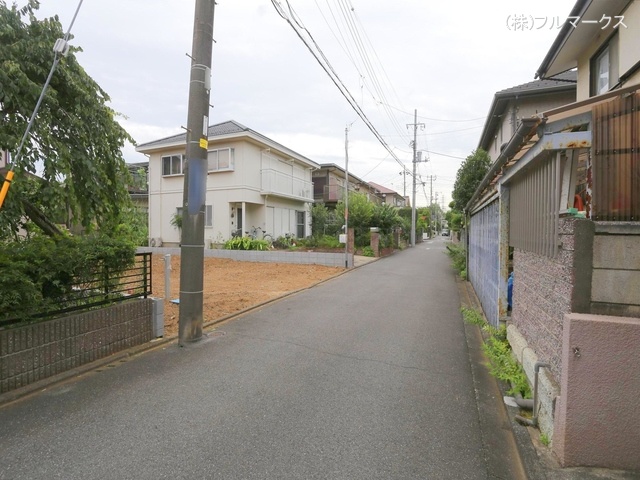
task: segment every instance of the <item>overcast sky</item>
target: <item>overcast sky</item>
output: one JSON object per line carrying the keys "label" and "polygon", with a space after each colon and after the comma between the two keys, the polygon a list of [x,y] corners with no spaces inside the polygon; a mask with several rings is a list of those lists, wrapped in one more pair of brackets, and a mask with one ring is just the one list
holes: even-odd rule
{"label": "overcast sky", "polygon": [[[442,1],[426,0],[288,0],[299,23],[309,31],[343,83],[400,161],[411,171],[413,127],[414,108],[425,128],[418,131],[417,146],[430,161],[416,165],[424,186],[418,184],[417,206],[428,205],[429,177],[434,175],[433,189],[448,205],[456,173],[463,159],[476,148],[494,92],[534,80],[535,73],[574,4],[575,0],[492,0],[488,2],[473,0]],[[344,167],[344,137],[346,124],[351,124],[349,136],[349,171],[366,181],[376,182],[403,194],[405,188],[402,167],[379,143],[270,0],[216,0],[210,121],[211,125],[233,119],[319,163],[334,163]],[[84,50],[76,55],[86,70],[112,98],[111,106],[124,116],[119,121],[139,144],[181,132],[187,120],[188,84],[195,0],[84,0],[72,31],[72,44]],[[58,15],[66,31],[80,0],[41,0],[40,17]],[[124,149],[127,162],[143,161],[147,158],[130,147]],[[406,194],[411,196],[411,177],[406,177]]]}

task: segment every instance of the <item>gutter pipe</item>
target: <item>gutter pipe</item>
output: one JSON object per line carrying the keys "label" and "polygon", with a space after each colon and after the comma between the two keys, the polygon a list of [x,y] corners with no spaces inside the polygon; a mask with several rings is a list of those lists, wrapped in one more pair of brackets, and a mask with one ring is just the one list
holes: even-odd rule
{"label": "gutter pipe", "polygon": [[540,368],[548,368],[551,366],[549,364],[541,362],[536,362],[534,366],[534,374],[533,413],[533,417],[530,419],[522,417],[519,415],[515,416],[516,421],[522,425],[527,426],[538,427],[538,380],[539,372]]}

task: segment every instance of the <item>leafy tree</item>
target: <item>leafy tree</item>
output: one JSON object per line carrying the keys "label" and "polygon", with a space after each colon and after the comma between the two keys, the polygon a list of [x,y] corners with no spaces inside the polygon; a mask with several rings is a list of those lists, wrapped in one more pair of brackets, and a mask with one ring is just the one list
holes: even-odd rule
{"label": "leafy tree", "polygon": [[379,228],[381,233],[387,235],[392,233],[396,227],[401,226],[401,220],[396,207],[388,204],[382,204],[380,205],[374,205],[373,213],[371,221],[371,226],[375,226]]}
{"label": "leafy tree", "polygon": [[[73,46],[66,57],[62,57],[45,96],[34,125],[23,149],[19,164],[15,164],[16,176],[0,214],[0,231],[15,231],[22,217],[27,216],[44,231],[51,235],[59,233],[51,219],[60,210],[68,211],[74,222],[90,229],[95,225],[113,227],[121,223],[118,218],[122,208],[131,202],[125,187],[129,174],[121,152],[124,143],[134,141],[116,121],[117,114],[108,105],[109,97],[78,63],[74,53],[81,50]],[[38,0],[29,0],[25,7],[7,6],[6,1],[0,0],[0,141],[0,149],[15,153],[26,128],[54,59],[53,44],[65,34],[57,17],[38,21],[34,13],[38,7]],[[42,178],[29,184],[25,180],[27,171],[35,175],[36,170]]]}
{"label": "leafy tree", "polygon": [[491,164],[491,159],[487,152],[481,149],[477,149],[470,154],[463,162],[457,173],[452,196],[455,210],[462,212],[473,195],[475,191],[486,174]]}
{"label": "leafy tree", "polygon": [[[374,204],[370,202],[365,194],[354,192],[349,192],[349,228],[354,228],[355,240],[356,246],[362,246],[368,244],[368,238],[369,230],[373,216],[374,208]],[[336,206],[336,215],[342,219],[342,223],[344,224],[345,203],[341,201]]]}

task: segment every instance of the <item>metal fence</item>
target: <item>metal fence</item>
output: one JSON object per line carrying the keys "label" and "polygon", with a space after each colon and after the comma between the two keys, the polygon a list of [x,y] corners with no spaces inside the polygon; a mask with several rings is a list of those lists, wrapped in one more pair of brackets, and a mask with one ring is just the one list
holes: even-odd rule
{"label": "metal fence", "polygon": [[560,161],[556,155],[549,157],[543,158],[524,175],[512,183],[510,187],[510,246],[552,258],[556,256],[557,248],[560,194]]}
{"label": "metal fence", "polygon": [[42,311],[35,311],[26,316],[12,317],[10,311],[4,315],[0,314],[0,327],[8,326],[30,321],[49,319],[66,313],[92,309],[96,307],[119,302],[134,298],[147,298],[152,292],[152,253],[136,253],[133,266],[115,270],[108,270],[102,264],[97,264],[90,275],[83,278],[74,278],[60,290],[60,294],[51,299],[46,305]]}
{"label": "metal fence", "polygon": [[469,263],[467,271],[470,280],[480,300],[484,313],[491,325],[498,326],[499,322],[500,274],[500,260],[499,227],[500,223],[499,202],[496,200],[472,216],[470,220],[469,239]]}

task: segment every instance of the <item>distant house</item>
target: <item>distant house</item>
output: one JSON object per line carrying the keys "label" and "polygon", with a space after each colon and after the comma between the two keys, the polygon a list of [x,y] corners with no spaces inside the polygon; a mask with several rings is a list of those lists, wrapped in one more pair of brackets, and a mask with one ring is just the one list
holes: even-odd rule
{"label": "distant house", "polygon": [[[205,214],[205,244],[209,246],[226,241],[236,232],[240,234],[267,232],[274,238],[286,234],[291,234],[299,238],[310,235],[310,206],[313,202],[312,172],[320,167],[317,163],[251,129],[232,120],[208,127],[208,169]],[[139,145],[136,150],[149,156],[149,226],[150,246],[179,245],[180,233],[171,223],[174,216],[181,213],[183,198],[186,133]]]}
{"label": "distant house", "polygon": [[149,196],[148,181],[149,162],[138,162],[136,163],[128,163],[127,167],[131,176],[132,180],[127,186],[127,190],[133,203],[141,212],[148,213],[149,202],[148,201]]}
{"label": "distant house", "polygon": [[369,182],[369,185],[373,187],[376,191],[377,196],[382,198],[382,204],[387,204],[398,208],[406,206],[406,198],[401,195],[393,190],[373,182]]}
{"label": "distant house", "polygon": [[[564,466],[593,466],[640,471],[640,430],[628,420],[636,416],[634,401],[640,388],[640,154],[640,2],[625,0],[578,0],[563,27],[537,72],[537,77],[544,80],[577,67],[577,101],[521,118],[466,208],[470,218],[468,275],[482,300],[486,316],[492,324],[506,319],[509,342],[532,384],[539,379],[539,409],[534,414],[541,431],[551,439],[552,448]],[[513,268],[513,305],[510,317],[506,315],[507,276]]]}
{"label": "distant house", "polygon": [[520,119],[530,117],[553,108],[571,103],[576,100],[576,92],[577,72],[574,70],[562,73],[552,78],[541,80],[537,80],[502,90],[495,93],[480,139],[478,146],[487,152],[493,160],[497,159],[501,152],[501,148],[515,133]]}
{"label": "distant house", "polygon": [[[319,169],[313,172],[314,198],[316,203],[322,202],[329,208],[335,208],[336,204],[344,199],[345,189],[345,182],[346,172],[344,168],[334,164],[321,164]],[[383,198],[372,185],[349,172],[349,191],[365,194],[370,201],[378,204],[383,202]]]}

